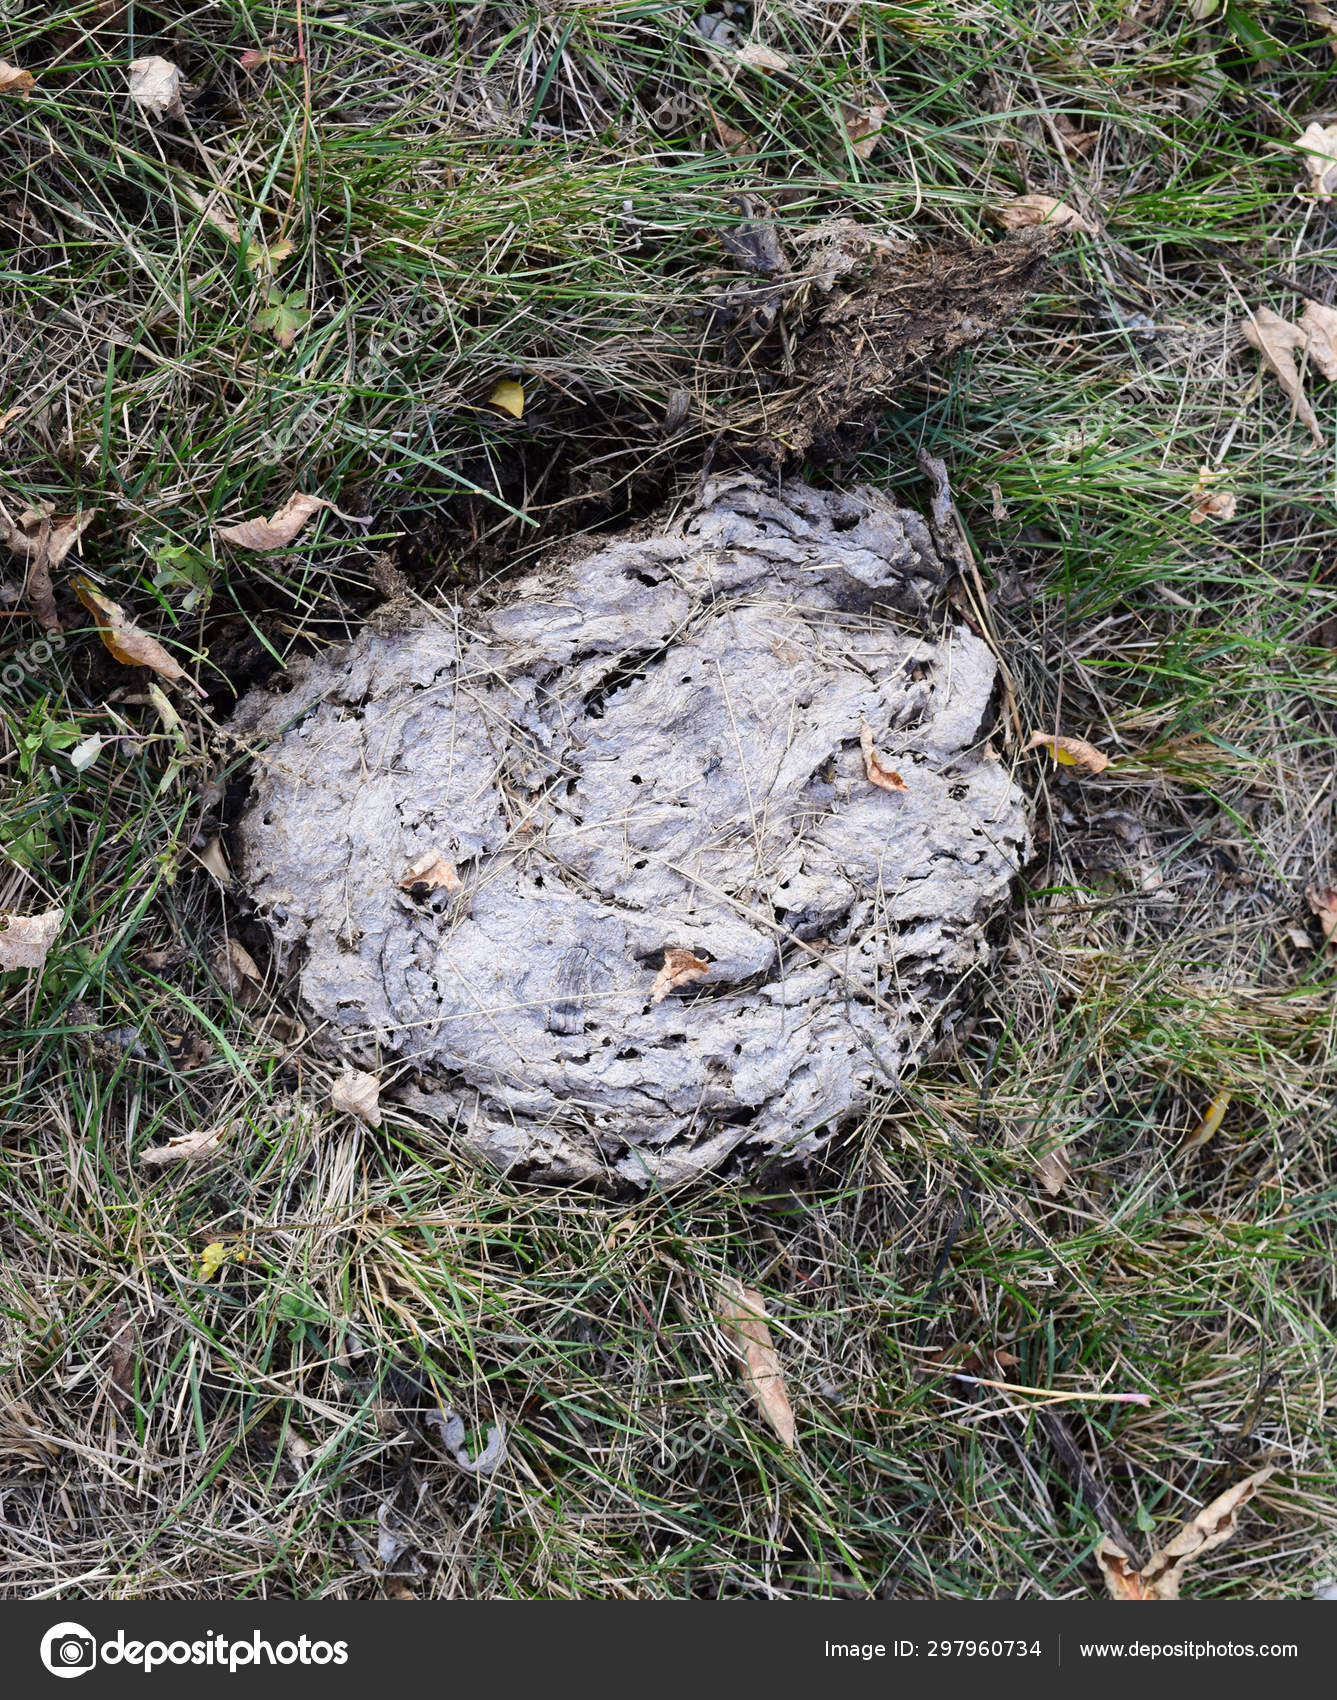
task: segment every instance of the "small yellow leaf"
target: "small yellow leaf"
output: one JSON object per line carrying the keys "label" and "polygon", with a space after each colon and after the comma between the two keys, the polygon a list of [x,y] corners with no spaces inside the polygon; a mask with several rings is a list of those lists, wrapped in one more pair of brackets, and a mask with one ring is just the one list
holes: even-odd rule
{"label": "small yellow leaf", "polygon": [[1077,767],[1094,774],[1102,772],[1110,766],[1109,758],[1085,740],[1058,735],[1053,735],[1036,731],[1025,748],[1032,749],[1042,748],[1048,750],[1055,762],[1066,767]]}
{"label": "small yellow leaf", "polygon": [[1215,1095],[1194,1132],[1186,1139],[1180,1149],[1184,1152],[1194,1149],[1208,1142],[1219,1130],[1232,1098],[1231,1092],[1222,1090]]}
{"label": "small yellow leaf", "polygon": [[291,256],[294,250],[294,244],[287,238],[281,238],[272,243],[250,242],[246,244],[243,259],[248,269],[252,271],[263,270],[270,273]]}
{"label": "small yellow leaf", "polygon": [[231,1254],[229,1248],[221,1242],[211,1242],[204,1247],[201,1255],[199,1277],[200,1281],[209,1281],[230,1258]]}
{"label": "small yellow leaf", "polygon": [[519,420],[523,414],[525,397],[522,385],[516,380],[507,379],[498,382],[489,398],[488,404]]}

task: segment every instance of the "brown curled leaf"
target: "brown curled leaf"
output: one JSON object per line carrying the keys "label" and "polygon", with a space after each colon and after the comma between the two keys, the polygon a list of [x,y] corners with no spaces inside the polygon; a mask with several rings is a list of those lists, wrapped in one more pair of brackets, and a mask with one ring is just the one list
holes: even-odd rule
{"label": "brown curled leaf", "polygon": [[160,56],[150,55],[131,62],[129,69],[129,91],[131,98],[146,117],[159,122],[167,118],[184,116],[182,92],[185,87],[180,69],[172,62]]}
{"label": "brown curled leaf", "polygon": [[444,852],[434,848],[427,851],[408,865],[403,875],[396,883],[402,889],[409,890],[418,885],[455,891],[462,889],[462,882],[454,863],[445,857]]}
{"label": "brown curled leaf", "polygon": [[0,94],[17,96],[26,100],[34,85],[35,79],[32,73],[14,66],[0,58]]}
{"label": "brown curled leaf", "polygon": [[992,216],[1005,230],[1012,231],[1027,229],[1042,225],[1061,230],[1094,235],[1098,233],[1096,227],[1064,202],[1043,194],[1030,194],[1013,197],[991,209]]}
{"label": "brown curled leaf", "polygon": [[756,1406],[786,1448],[793,1449],[797,1446],[796,1423],[779,1358],[772,1342],[763,1297],[730,1275],[723,1277],[715,1305],[719,1319],[732,1338],[731,1343],[741,1355],[744,1380],[748,1383]]}
{"label": "brown curled leaf", "polygon": [[0,910],[0,972],[16,970],[35,970],[40,973],[64,919],[64,909],[57,908],[33,915],[20,915]]}
{"label": "brown curled leaf", "polygon": [[255,1003],[263,985],[263,973],[249,953],[236,939],[229,939],[224,947],[220,948],[215,955],[214,964],[218,978],[225,991],[240,1005],[247,1007]]}
{"label": "brown curled leaf", "polygon": [[79,600],[92,615],[104,645],[116,660],[122,664],[150,669],[168,681],[184,683],[201,696],[207,695],[204,689],[193,681],[171,654],[155,639],[134,625],[119,604],[102,595],[89,579],[81,575],[74,579],[74,587]]}
{"label": "brown curled leaf", "polygon": [[651,988],[650,1002],[653,1006],[662,1003],[671,991],[706,976],[710,970],[707,958],[697,957],[692,951],[670,947],[664,951],[664,961]]}
{"label": "brown curled leaf", "polygon": [[62,626],[55,605],[51,571],[60,565],[98,513],[96,507],[71,516],[57,514],[49,502],[24,510],[17,522],[11,520],[0,504],[0,540],[14,553],[27,560],[26,593],[33,616],[44,630],[51,633],[59,632]]}
{"label": "brown curled leaf", "polygon": [[1035,731],[1025,749],[1047,749],[1058,765],[1078,768],[1093,774],[1100,773],[1110,766],[1109,758],[1085,740]]}
{"label": "brown curled leaf", "polygon": [[1310,123],[1293,145],[1302,153],[1304,166],[1309,177],[1312,196],[1319,202],[1330,202],[1337,191],[1337,125],[1322,125],[1315,121]]}
{"label": "brown curled leaf", "polygon": [[1192,1562],[1224,1543],[1236,1532],[1239,1510],[1254,1497],[1260,1486],[1275,1473],[1271,1466],[1262,1468],[1224,1492],[1189,1519],[1165,1545],[1154,1553],[1140,1571],[1106,1538],[1096,1555],[1111,1598],[1122,1600],[1177,1601],[1184,1570]]}
{"label": "brown curled leaf", "polygon": [[866,722],[861,724],[860,737],[860,747],[863,756],[866,776],[870,783],[886,791],[904,793],[910,789],[898,773],[885,766],[881,761],[875,748],[872,730]]}
{"label": "brown curled leaf", "polygon": [[1294,356],[1294,349],[1304,347],[1307,339],[1305,332],[1266,307],[1259,307],[1245,323],[1243,329],[1246,340],[1259,352],[1268,368],[1272,371],[1292,404],[1295,415],[1309,430],[1316,444],[1322,446],[1324,439],[1317,417],[1305,393],[1302,378]]}
{"label": "brown curled leaf", "polygon": [[1233,492],[1215,487],[1226,474],[1205,464],[1200,467],[1198,476],[1191,494],[1192,506],[1188,517],[1191,524],[1203,524],[1210,520],[1228,521],[1234,518],[1237,507],[1237,498]]}
{"label": "brown curled leaf", "polygon": [[1297,329],[1304,334],[1309,362],[1329,381],[1337,380],[1337,309],[1314,301],[1307,301],[1304,311],[1297,322]]}
{"label": "brown curled leaf", "polygon": [[1330,885],[1320,887],[1312,886],[1307,889],[1306,896],[1311,910],[1318,920],[1328,949],[1337,949],[1337,889]]}
{"label": "brown curled leaf", "polygon": [[331,1090],[330,1101],[335,1111],[351,1114],[372,1128],[379,1128],[383,1119],[379,1104],[380,1084],[376,1077],[364,1071],[348,1069],[336,1080]]}
{"label": "brown curled leaf", "polygon": [[298,492],[293,494],[281,508],[270,517],[248,520],[218,530],[218,536],[239,547],[261,552],[282,548],[292,543],[312,515],[325,507],[351,523],[361,524],[367,521],[343,513],[326,498]]}
{"label": "brown curled leaf", "polygon": [[108,1373],[107,1390],[110,1401],[118,1414],[124,1415],[133,1401],[135,1372],[135,1333],[126,1299],[121,1298],[108,1319]]}
{"label": "brown curled leaf", "polygon": [[883,137],[885,122],[891,109],[886,102],[874,102],[862,110],[842,105],[842,117],[845,133],[850,143],[852,152],[862,161],[870,160]]}
{"label": "brown curled leaf", "polygon": [[226,1129],[218,1128],[193,1130],[173,1137],[164,1145],[148,1148],[140,1153],[139,1162],[150,1165],[163,1165],[175,1162],[203,1162],[215,1156],[224,1142]]}

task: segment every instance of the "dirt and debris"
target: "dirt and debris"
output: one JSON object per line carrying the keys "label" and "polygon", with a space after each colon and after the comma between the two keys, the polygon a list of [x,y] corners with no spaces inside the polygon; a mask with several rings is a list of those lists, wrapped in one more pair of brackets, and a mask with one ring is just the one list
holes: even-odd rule
{"label": "dirt and debris", "polygon": [[843,218],[787,234],[797,253],[791,261],[776,226],[763,220],[745,222],[721,240],[739,267],[764,281],[733,283],[715,297],[716,322],[732,319],[742,362],[768,368],[774,393],[748,397],[724,423],[725,433],[745,460],[751,454],[774,466],[794,465],[799,459],[840,461],[857,451],[894,393],[916,374],[997,330],[1019,312],[1037,285],[1050,253],[1071,233],[1069,220],[1021,230],[993,244],[933,244],[890,241],[868,228]]}
{"label": "dirt and debris", "polygon": [[[782,500],[746,474],[714,480],[679,518],[513,582],[490,607],[406,608],[327,657],[297,663],[280,697],[257,691],[242,703],[234,729],[256,756],[254,790],[238,830],[242,883],[271,931],[278,971],[291,973],[313,1030],[348,1069],[395,1069],[396,1097],[454,1126],[477,1155],[520,1176],[627,1186],[687,1181],[723,1166],[812,1154],[924,1055],[988,954],[984,930],[1028,848],[1024,798],[987,740],[998,672],[985,643],[932,614],[943,569],[925,520],[871,489],[826,494],[787,481]],[[460,886],[403,885],[406,870],[428,855],[450,861]],[[862,730],[906,781],[903,793],[868,783]]]}
{"label": "dirt and debris", "polygon": [[[702,289],[699,326],[684,337],[679,360],[664,364],[670,386],[662,409],[648,414],[634,396],[619,391],[535,385],[536,428],[493,446],[482,459],[460,462],[459,474],[494,496],[459,492],[434,520],[406,515],[396,565],[418,588],[444,554],[470,578],[507,570],[518,555],[530,561],[558,537],[643,523],[696,475],[703,457],[714,474],[738,469],[785,473],[848,460],[867,442],[889,402],[920,374],[993,334],[1017,315],[1040,284],[1050,257],[1073,233],[1059,223],[1042,224],[985,244],[962,240],[906,241],[848,217],[829,217],[804,225],[783,220],[773,197],[741,196],[739,222],[716,230],[720,267]],[[377,507],[390,492],[346,494],[354,510]],[[494,497],[524,512],[524,520],[499,512]]]}

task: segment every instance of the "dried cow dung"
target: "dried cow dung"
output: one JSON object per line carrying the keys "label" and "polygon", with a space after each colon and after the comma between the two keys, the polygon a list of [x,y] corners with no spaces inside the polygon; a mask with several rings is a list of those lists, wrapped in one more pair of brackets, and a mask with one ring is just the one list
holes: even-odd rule
{"label": "dried cow dung", "polygon": [[[495,606],[416,612],[402,629],[368,630],[339,653],[294,665],[287,695],[252,694],[238,710],[238,730],[261,751],[240,835],[245,885],[272,932],[280,964],[300,963],[300,1000],[332,1051],[356,1065],[409,1064],[402,1100],[451,1124],[478,1155],[523,1176],[626,1184],[677,1183],[724,1165],[813,1152],[921,1058],[970,969],[986,959],[983,925],[1002,901],[1028,839],[1023,796],[984,741],[996,668],[984,644],[965,629],[934,625],[929,600],[942,574],[925,521],[870,490],[828,495],[788,482],[781,499],[738,476],[709,485],[697,507],[655,534],[629,538],[512,583]],[[869,781],[868,730],[879,768],[901,775],[903,792]],[[411,869],[441,864],[458,873],[453,882],[414,883]]]}

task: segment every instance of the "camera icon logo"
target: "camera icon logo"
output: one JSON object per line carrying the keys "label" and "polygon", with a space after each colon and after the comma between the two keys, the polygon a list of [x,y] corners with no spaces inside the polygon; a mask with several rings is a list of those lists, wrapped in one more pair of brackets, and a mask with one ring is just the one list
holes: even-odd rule
{"label": "camera icon logo", "polygon": [[97,1657],[96,1644],[91,1634],[80,1624],[65,1621],[50,1628],[44,1636],[41,1645],[41,1657],[46,1669],[54,1675],[64,1678],[72,1678],[84,1674],[95,1666]]}

